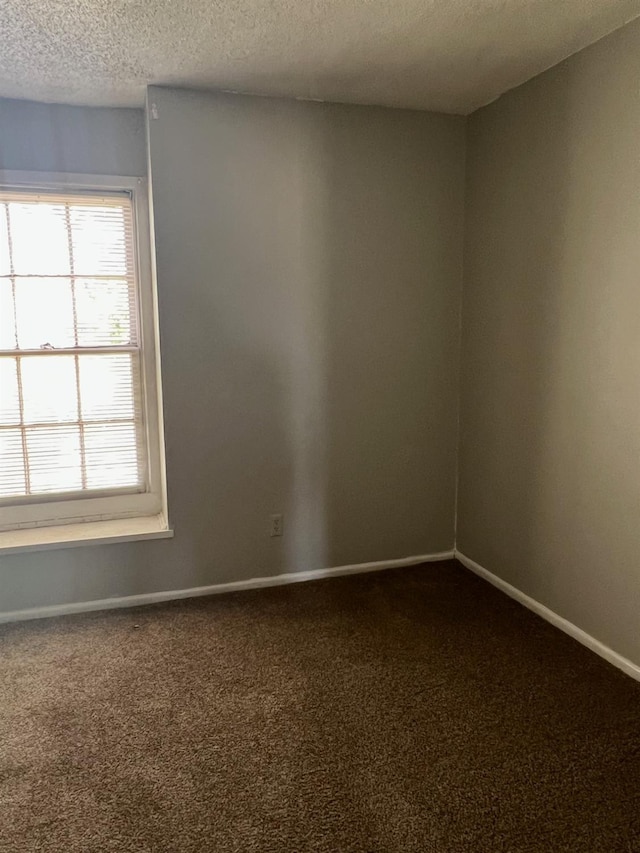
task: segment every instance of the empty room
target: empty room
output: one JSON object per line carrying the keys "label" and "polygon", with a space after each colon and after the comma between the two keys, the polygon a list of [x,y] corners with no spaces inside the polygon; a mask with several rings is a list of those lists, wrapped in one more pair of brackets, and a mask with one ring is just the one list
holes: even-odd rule
{"label": "empty room", "polygon": [[0,6],[0,853],[640,853],[640,0],[299,0],[8,0]]}

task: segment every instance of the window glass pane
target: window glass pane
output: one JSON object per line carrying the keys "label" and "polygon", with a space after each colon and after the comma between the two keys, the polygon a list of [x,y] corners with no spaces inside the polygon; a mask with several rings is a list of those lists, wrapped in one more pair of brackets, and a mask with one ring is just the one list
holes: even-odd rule
{"label": "window glass pane", "polygon": [[0,496],[4,497],[24,494],[26,490],[23,459],[22,438],[19,430],[3,429],[0,432],[0,470]]}
{"label": "window glass pane", "polygon": [[61,204],[11,202],[8,206],[14,273],[21,275],[60,275],[69,274],[70,270],[69,244],[67,234],[65,205]]}
{"label": "window glass pane", "polygon": [[0,349],[12,349],[16,347],[16,342],[14,316],[14,309],[12,287],[10,279],[0,279]]}
{"label": "window glass pane", "polygon": [[70,205],[70,220],[73,251],[74,271],[76,275],[90,276],[99,275],[126,275],[129,267],[123,207],[114,206],[105,207],[81,205]]}
{"label": "window glass pane", "polygon": [[78,408],[76,384],[75,361],[73,356],[44,355],[23,357],[21,361],[23,397],[24,405],[24,418],[26,423],[58,423],[78,420]]}
{"label": "window glass pane", "polygon": [[126,281],[77,279],[76,284],[76,305],[78,328],[78,342],[80,346],[109,346],[134,344],[136,340],[135,325],[135,312],[133,306],[133,289]]}
{"label": "window glass pane", "polygon": [[10,264],[9,245],[7,227],[7,217],[5,204],[0,203],[0,276],[8,275],[10,272]]}
{"label": "window glass pane", "polygon": [[135,424],[96,424],[87,426],[84,431],[85,441],[87,488],[136,487],[139,483],[139,479]]}
{"label": "window glass pane", "polygon": [[[35,494],[37,504],[57,493],[86,490],[145,488],[147,467],[139,352],[91,352],[91,348],[138,347],[137,289],[131,197],[126,193],[0,189],[0,349],[8,354],[0,357],[0,497]],[[55,352],[64,348],[80,348],[76,355]],[[14,357],[15,350],[33,350],[33,354]]]}
{"label": "window glass pane", "polygon": [[79,427],[68,425],[30,429],[26,429],[26,440],[32,493],[73,491],[82,489],[80,442]]}
{"label": "window glass pane", "polygon": [[70,347],[75,345],[72,292],[70,279],[34,278],[34,279],[16,279],[16,306],[18,341],[19,347],[29,349]]}
{"label": "window glass pane", "polygon": [[114,419],[134,419],[135,405],[133,374],[133,359],[130,353],[114,355],[95,355],[79,356],[80,390],[83,420]]}
{"label": "window glass pane", "polygon": [[[0,424],[20,424],[20,417],[19,402],[16,358],[0,358]],[[0,466],[5,462],[0,453]]]}

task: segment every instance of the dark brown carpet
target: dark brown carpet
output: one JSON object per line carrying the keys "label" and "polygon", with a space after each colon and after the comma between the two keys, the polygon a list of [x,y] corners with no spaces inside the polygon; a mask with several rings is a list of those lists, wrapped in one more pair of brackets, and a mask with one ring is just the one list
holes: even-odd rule
{"label": "dark brown carpet", "polygon": [[296,853],[323,851],[334,853],[543,853],[637,853],[640,849],[640,686],[455,564],[448,563],[137,609],[11,625],[0,630],[0,851],[181,853],[188,851]]}

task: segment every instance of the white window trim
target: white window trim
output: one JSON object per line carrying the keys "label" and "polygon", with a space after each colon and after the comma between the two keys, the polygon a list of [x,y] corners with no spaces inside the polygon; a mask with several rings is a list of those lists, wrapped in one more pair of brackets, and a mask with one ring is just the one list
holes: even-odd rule
{"label": "white window trim", "polygon": [[[148,492],[80,498],[58,496],[53,500],[37,503],[30,501],[0,507],[0,552],[47,547],[67,547],[76,540],[78,544],[93,544],[97,541],[125,541],[138,538],[165,538],[173,534],[168,525],[161,394],[157,302],[153,265],[147,179],[142,177],[6,171],[0,170],[0,187],[21,188],[32,190],[45,189],[62,191],[93,190],[125,191],[132,194],[134,242],[136,251],[143,399],[148,456]],[[125,540],[113,532],[126,528]]]}

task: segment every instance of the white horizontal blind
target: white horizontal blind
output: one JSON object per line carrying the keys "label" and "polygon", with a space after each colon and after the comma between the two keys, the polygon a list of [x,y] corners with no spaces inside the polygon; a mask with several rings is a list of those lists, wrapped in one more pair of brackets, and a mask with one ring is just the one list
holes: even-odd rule
{"label": "white horizontal blind", "polygon": [[132,199],[128,193],[51,193],[44,191],[0,189],[0,502],[4,504],[146,491],[147,483],[147,455],[143,417],[140,340],[138,331],[137,286]]}

